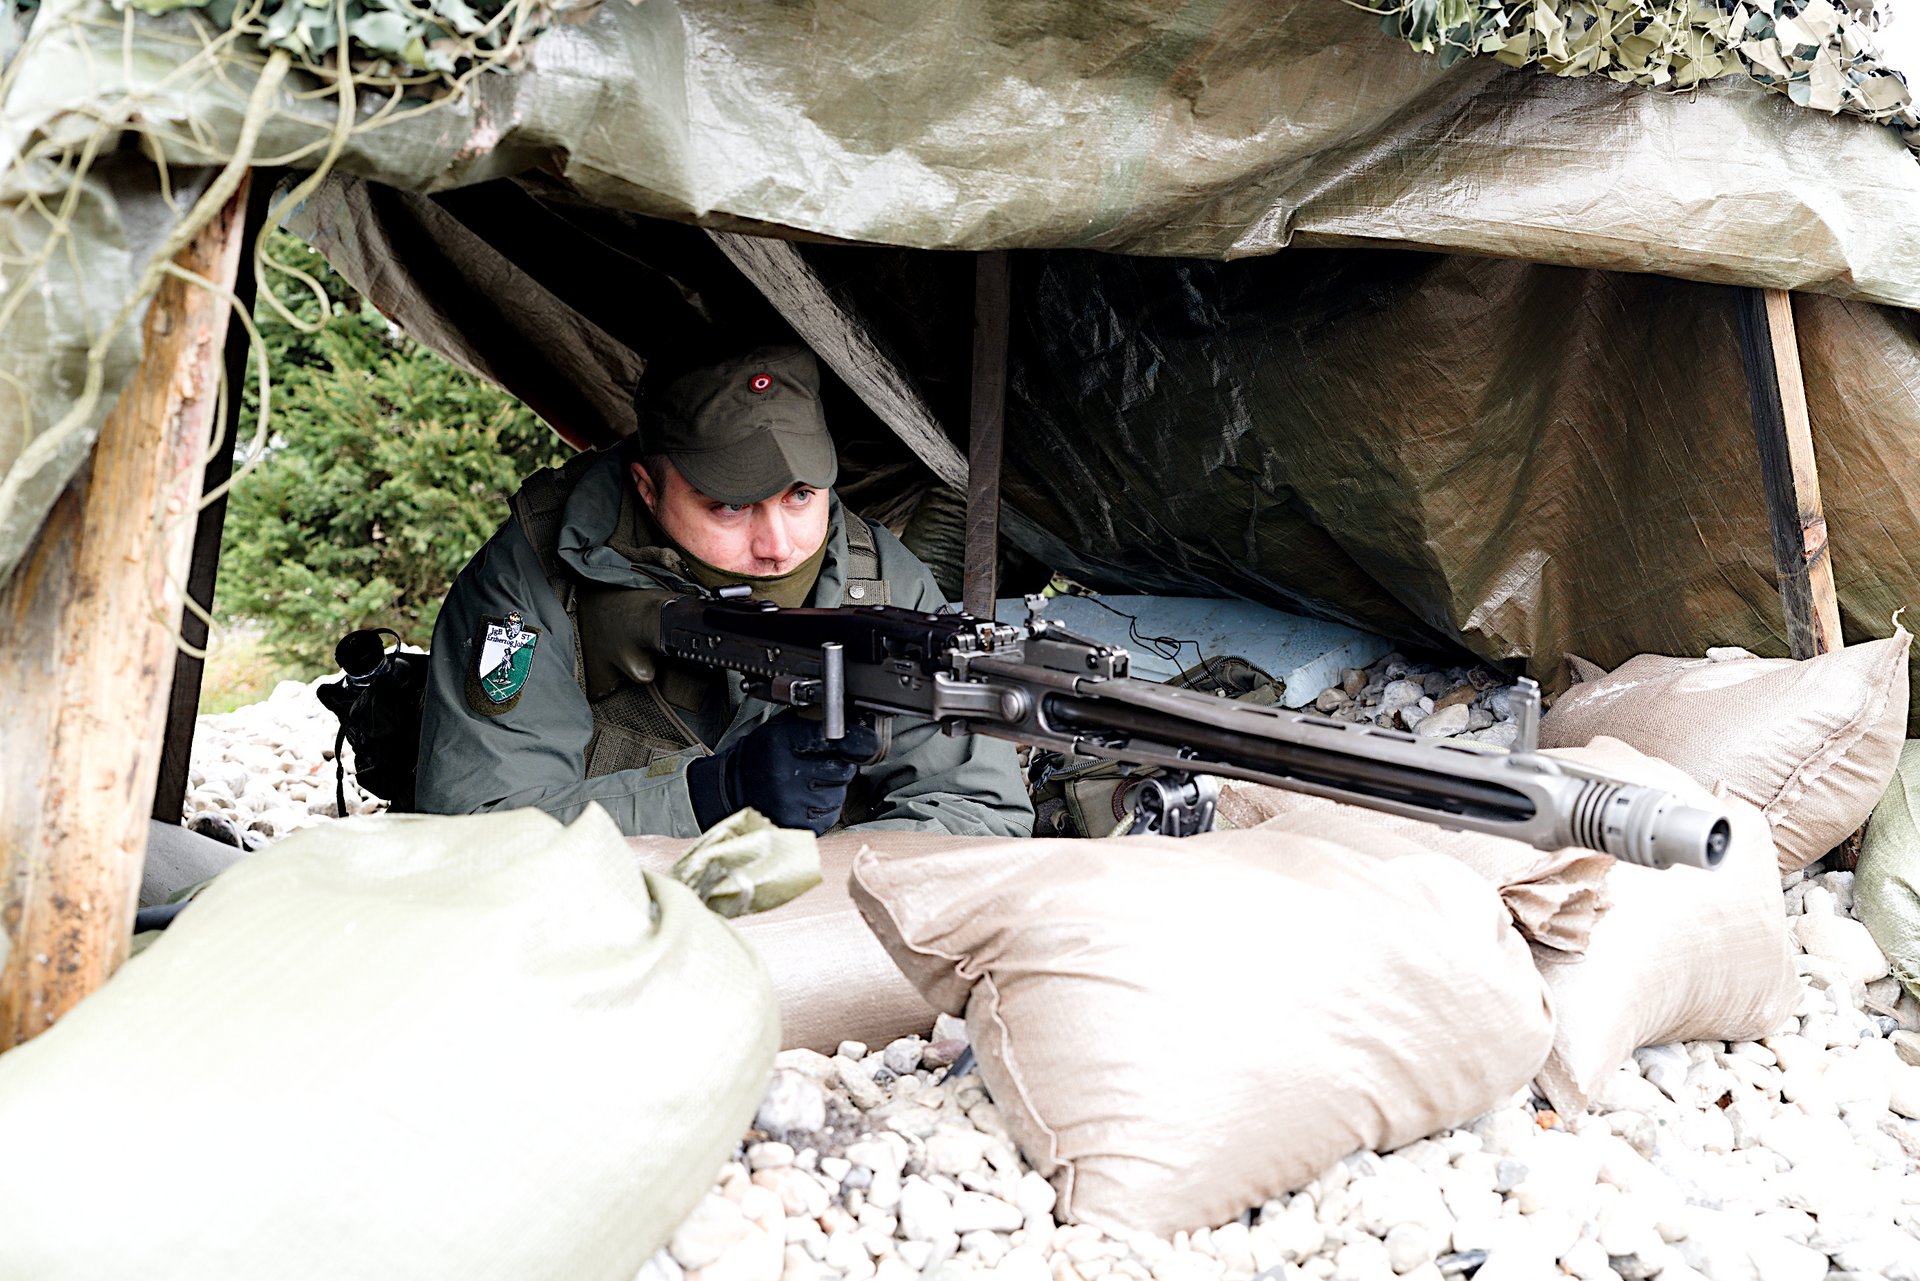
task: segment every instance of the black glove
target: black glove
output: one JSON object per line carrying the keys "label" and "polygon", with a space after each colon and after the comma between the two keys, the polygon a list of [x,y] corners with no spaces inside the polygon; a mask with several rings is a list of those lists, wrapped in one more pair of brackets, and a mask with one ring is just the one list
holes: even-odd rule
{"label": "black glove", "polygon": [[849,785],[861,764],[879,752],[879,732],[867,724],[849,723],[844,739],[828,744],[820,721],[807,720],[790,710],[777,715],[715,755],[692,760],[685,773],[696,819],[704,830],[740,809],[751,806],[779,827],[808,829],[822,835],[839,820]]}

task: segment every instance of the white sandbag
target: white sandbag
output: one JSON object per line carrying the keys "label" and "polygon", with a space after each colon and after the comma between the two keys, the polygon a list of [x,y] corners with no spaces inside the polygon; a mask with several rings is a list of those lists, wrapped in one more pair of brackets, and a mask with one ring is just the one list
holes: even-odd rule
{"label": "white sandbag", "polygon": [[1546,991],[1494,888],[1454,860],[1421,852],[1387,860],[1287,832],[1231,831],[1186,838],[979,840],[943,850],[896,851],[876,836],[854,862],[852,894],[896,961],[936,1007],[965,1015],[984,1081],[1028,1160],[1056,1185],[1061,1216],[1116,1231],[1168,1232],[1222,1222],[1310,1179],[1354,1149],[1388,1149],[1469,1119],[1506,1099],[1536,1072],[1552,1040]]}
{"label": "white sandbag", "polygon": [[[762,958],[771,979],[780,1017],[782,1049],[804,1048],[831,1055],[842,1041],[851,1039],[878,1046],[907,1035],[925,1035],[937,1012],[903,974],[862,917],[847,890],[853,858],[869,841],[861,833],[835,832],[817,841],[822,883],[774,910],[733,920],[733,925]],[[644,868],[664,872],[686,849],[686,839],[646,836],[627,838]],[[953,848],[980,839],[925,832],[888,832],[883,840],[887,849],[926,850]]]}
{"label": "white sandbag", "polygon": [[1722,806],[1729,815],[1733,838],[1721,865],[1710,871],[1683,866],[1660,870],[1616,862],[1607,875],[1608,910],[1595,923],[1582,956],[1535,946],[1535,958],[1552,994],[1556,1015],[1553,1049],[1536,1083],[1555,1108],[1570,1117],[1586,1110],[1594,1089],[1638,1047],[1690,1040],[1743,1040],[1769,1035],[1789,1015],[1798,992],[1771,830],[1759,810],[1730,796],[1713,796],[1674,765],[1642,755],[1616,741],[1601,737],[1585,748],[1554,753],[1639,783],[1669,790],[1690,804]]}
{"label": "white sandbag", "polygon": [[301,831],[218,877],[158,941],[44,1035],[0,1057],[0,1277],[52,1281],[387,1281],[629,1281],[702,1195],[752,1117],[767,1082],[778,1033],[767,978],[752,951],[681,884],[639,872],[612,820],[594,806],[568,828],[534,810],[481,816],[360,818]]}
{"label": "white sandbag", "polygon": [[1740,650],[1700,660],[1643,655],[1602,676],[1578,666],[1588,678],[1562,694],[1540,722],[1542,747],[1578,747],[1601,735],[1620,739],[1649,755],[1672,762],[1708,789],[1718,787],[1763,811],[1772,826],[1782,875],[1820,858],[1862,826],[1889,784],[1906,734],[1909,632],[1899,627],[1892,638],[1850,646],[1803,661],[1756,658]]}

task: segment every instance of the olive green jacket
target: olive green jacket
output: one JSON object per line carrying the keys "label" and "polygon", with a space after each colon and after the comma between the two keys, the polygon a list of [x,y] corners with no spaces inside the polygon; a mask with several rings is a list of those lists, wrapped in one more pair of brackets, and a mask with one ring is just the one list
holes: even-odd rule
{"label": "olive green jacket", "polygon": [[[592,802],[602,805],[626,833],[695,837],[700,831],[687,791],[684,766],[705,749],[695,748],[639,768],[587,778],[584,757],[594,729],[589,705],[576,677],[574,628],[518,521],[509,519],[464,568],[450,591],[435,627],[422,726],[416,795],[421,812],[459,814],[532,806],[568,822]],[[858,829],[933,830],[966,835],[1027,836],[1034,820],[1011,743],[978,736],[947,737],[931,722],[897,718],[889,755],[861,771],[872,808]],[[616,452],[584,470],[566,502],[559,532],[559,558],[571,573],[590,583],[657,589],[660,585],[607,544],[619,520],[628,470]],[[523,685],[503,711],[473,693],[484,618],[503,619],[513,613],[538,633]],[[945,604],[929,570],[884,528],[874,527],[881,577],[888,582],[893,605],[933,611]],[[842,605],[848,555],[845,516],[833,496],[825,559],[808,605]],[[727,682],[730,718],[713,750],[731,744],[782,709],[741,693],[737,677]]]}

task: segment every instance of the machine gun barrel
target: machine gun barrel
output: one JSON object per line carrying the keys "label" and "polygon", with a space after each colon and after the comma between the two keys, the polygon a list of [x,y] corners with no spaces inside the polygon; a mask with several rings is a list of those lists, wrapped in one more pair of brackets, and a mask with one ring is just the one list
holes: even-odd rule
{"label": "machine gun barrel", "polygon": [[928,614],[885,606],[782,610],[764,602],[686,598],[663,607],[661,648],[672,657],[743,673],[752,692],[782,704],[822,708],[831,737],[839,737],[847,710],[878,718],[905,715],[938,722],[949,733],[978,733],[1067,752],[1194,774],[1213,774],[1278,786],[1451,827],[1512,837],[1546,850],[1580,845],[1641,865],[1715,867],[1729,846],[1730,826],[1724,813],[1685,804],[1668,792],[1589,772],[1530,750],[1516,753],[1228,700],[1129,677],[1127,651],[1072,635],[1036,615],[1024,628],[953,614]]}

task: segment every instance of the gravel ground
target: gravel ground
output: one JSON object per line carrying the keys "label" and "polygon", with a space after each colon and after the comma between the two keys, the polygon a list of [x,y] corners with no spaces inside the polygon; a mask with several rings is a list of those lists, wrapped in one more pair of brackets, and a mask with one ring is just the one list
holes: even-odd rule
{"label": "gravel ground", "polygon": [[[949,1077],[966,1030],[956,1019],[882,1048],[847,1042],[836,1055],[784,1052],[757,1119],[707,1197],[639,1276],[645,1281],[824,1281],[991,1275],[1012,1281],[1433,1280],[1437,1278],[1711,1281],[1920,1281],[1920,1002],[1903,992],[1852,909],[1852,874],[1817,864],[1782,881],[1801,977],[1800,1000],[1787,1024],[1759,1042],[1702,1042],[1645,1048],[1617,1070],[1585,1117],[1558,1117],[1528,1091],[1470,1124],[1386,1154],[1357,1153],[1292,1195],[1249,1208],[1240,1220],[1168,1239],[1056,1223],[1053,1189],[1022,1160],[977,1076]],[[189,825],[231,828],[254,848],[333,815],[333,722],[306,685],[286,682],[264,704],[202,719],[191,772]],[[1511,690],[1486,669],[1432,668],[1392,655],[1320,696],[1320,711],[1439,735],[1511,742]],[[348,782],[350,813],[383,807]]]}

